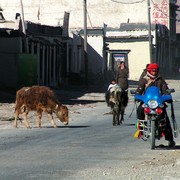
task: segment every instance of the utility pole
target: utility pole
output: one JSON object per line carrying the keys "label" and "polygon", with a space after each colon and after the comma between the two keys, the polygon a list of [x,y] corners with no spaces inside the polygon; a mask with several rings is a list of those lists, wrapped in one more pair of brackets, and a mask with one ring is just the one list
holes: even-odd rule
{"label": "utility pole", "polygon": [[22,17],[21,15],[22,18],[21,21],[22,19],[22,29],[24,34],[26,35],[25,27],[24,20],[24,15],[23,4],[22,0],[20,0],[21,12]]}
{"label": "utility pole", "polygon": [[84,0],[84,54],[85,68],[85,82],[87,86],[88,84],[88,61],[87,46],[87,5],[86,0]]}
{"label": "utility pole", "polygon": [[149,38],[149,47],[150,59],[150,63],[152,63],[152,45],[151,30],[151,11],[150,0],[147,0],[148,14],[148,24]]}
{"label": "utility pole", "polygon": [[24,51],[27,52],[27,47],[26,44],[27,46],[26,41],[26,33],[24,19],[24,15],[23,4],[22,0],[20,0],[21,12],[21,19],[22,25],[23,37]]}

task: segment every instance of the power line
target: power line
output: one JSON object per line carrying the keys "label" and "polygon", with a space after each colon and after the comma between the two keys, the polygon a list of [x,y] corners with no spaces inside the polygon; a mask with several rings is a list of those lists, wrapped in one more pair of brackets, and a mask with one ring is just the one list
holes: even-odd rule
{"label": "power line", "polygon": [[88,18],[89,22],[92,28],[92,23],[88,12],[87,10]]}
{"label": "power line", "polygon": [[121,4],[134,4],[143,3],[145,1],[147,0],[143,0],[132,2],[124,2],[116,0],[110,0],[113,2]]}

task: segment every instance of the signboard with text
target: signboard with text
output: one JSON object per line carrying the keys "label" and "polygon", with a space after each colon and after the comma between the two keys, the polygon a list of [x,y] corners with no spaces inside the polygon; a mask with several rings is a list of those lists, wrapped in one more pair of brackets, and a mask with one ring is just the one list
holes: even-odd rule
{"label": "signboard with text", "polygon": [[151,7],[152,19],[152,23],[154,24],[158,24],[165,25],[169,30],[169,0],[153,0],[155,1],[151,1]]}

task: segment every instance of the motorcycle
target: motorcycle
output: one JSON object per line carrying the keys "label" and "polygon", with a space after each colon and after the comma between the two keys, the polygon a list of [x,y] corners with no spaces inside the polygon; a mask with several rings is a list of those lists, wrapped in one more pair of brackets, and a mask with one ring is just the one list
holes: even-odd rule
{"label": "motorcycle", "polygon": [[136,106],[138,102],[142,103],[143,111],[144,109],[145,119],[141,120],[138,119],[137,124],[137,129],[138,129],[134,136],[134,137],[139,138],[141,138],[146,141],[150,139],[150,143],[151,149],[155,149],[155,143],[156,139],[160,140],[164,135],[164,131],[166,127],[166,120],[167,114],[163,112],[167,106],[167,102],[171,104],[171,117],[173,125],[174,137],[178,137],[177,130],[177,124],[175,118],[172,98],[171,93],[175,92],[175,90],[173,89],[169,89],[167,90],[167,94],[163,95],[161,93],[159,88],[155,86],[152,86],[147,88],[145,94],[141,95],[140,94],[136,94],[136,90],[132,90],[130,91],[132,95],[134,95],[135,102]]}

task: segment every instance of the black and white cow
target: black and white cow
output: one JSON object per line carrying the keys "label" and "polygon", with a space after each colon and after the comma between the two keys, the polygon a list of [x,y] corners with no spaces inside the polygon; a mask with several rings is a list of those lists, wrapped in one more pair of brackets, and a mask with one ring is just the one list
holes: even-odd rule
{"label": "black and white cow", "polygon": [[111,107],[113,116],[113,123],[114,127],[116,125],[120,125],[124,120],[124,115],[125,109],[128,103],[128,91],[125,91],[120,88],[120,86],[116,85],[117,86],[113,86],[107,93],[106,91],[106,99],[107,105]]}

